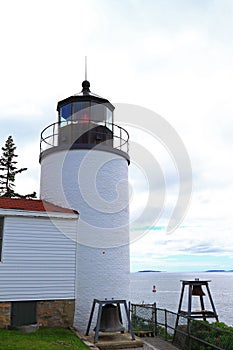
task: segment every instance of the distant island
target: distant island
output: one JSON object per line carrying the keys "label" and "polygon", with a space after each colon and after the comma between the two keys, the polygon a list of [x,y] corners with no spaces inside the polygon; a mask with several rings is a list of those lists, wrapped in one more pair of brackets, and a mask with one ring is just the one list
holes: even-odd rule
{"label": "distant island", "polygon": [[204,272],[233,272],[233,270],[224,270],[222,269],[218,270],[212,269],[214,270],[207,270]]}
{"label": "distant island", "polygon": [[157,272],[155,273],[160,272],[161,272],[163,271],[155,270],[142,270],[137,272],[142,273],[153,272]]}
{"label": "distant island", "polygon": [[[224,272],[228,273],[229,272],[233,272],[233,270],[216,269],[211,269],[209,270],[201,271],[199,272],[209,273],[213,273]],[[136,273],[158,273],[165,272],[167,271],[155,270],[138,270],[140,271],[136,271]]]}
{"label": "distant island", "polygon": [[[211,273],[216,273],[220,272],[219,273],[223,272],[224,273],[233,272],[233,270],[216,269],[215,269],[208,269],[210,270],[200,271],[198,272]],[[149,270],[141,270],[134,272],[137,273],[160,273],[165,272],[167,271],[155,270],[151,270],[147,269]]]}

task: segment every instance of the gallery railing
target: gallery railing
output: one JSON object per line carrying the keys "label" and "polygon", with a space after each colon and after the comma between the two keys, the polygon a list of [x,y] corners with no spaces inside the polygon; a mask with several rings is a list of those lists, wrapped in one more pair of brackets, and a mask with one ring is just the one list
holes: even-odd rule
{"label": "gallery railing", "polygon": [[115,124],[104,122],[90,121],[86,122],[76,121],[71,120],[69,121],[63,121],[49,125],[41,132],[40,149],[40,154],[44,151],[53,147],[62,146],[68,146],[72,145],[77,147],[82,145],[97,146],[99,145],[111,147],[118,150],[128,153],[129,151],[129,135],[127,131],[123,128]]}

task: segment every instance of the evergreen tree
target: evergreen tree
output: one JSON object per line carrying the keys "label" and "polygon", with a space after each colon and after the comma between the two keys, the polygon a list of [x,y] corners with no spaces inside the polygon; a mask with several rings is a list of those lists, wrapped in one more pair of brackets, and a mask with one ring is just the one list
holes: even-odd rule
{"label": "evergreen tree", "polygon": [[15,192],[14,190],[15,184],[14,185],[15,180],[15,176],[20,173],[27,170],[27,168],[23,168],[17,169],[16,165],[18,161],[14,160],[14,159],[19,156],[15,154],[16,147],[13,141],[12,135],[11,137],[10,135],[6,141],[5,146],[6,147],[2,147],[3,154],[2,155],[0,159],[0,196],[2,197],[6,197],[13,198],[11,197],[20,198],[35,198],[36,196],[36,192],[34,192],[30,194],[25,195],[21,195]]}

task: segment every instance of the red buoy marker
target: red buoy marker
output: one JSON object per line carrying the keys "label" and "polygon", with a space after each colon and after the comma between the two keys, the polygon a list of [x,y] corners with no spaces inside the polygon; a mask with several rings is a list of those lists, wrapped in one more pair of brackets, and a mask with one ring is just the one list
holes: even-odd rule
{"label": "red buoy marker", "polygon": [[153,293],[157,292],[156,291],[156,287],[157,286],[153,285],[152,290]]}

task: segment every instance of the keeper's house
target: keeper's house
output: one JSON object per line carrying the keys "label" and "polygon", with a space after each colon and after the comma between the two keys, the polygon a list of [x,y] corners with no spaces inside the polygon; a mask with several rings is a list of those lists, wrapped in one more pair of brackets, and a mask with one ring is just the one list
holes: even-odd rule
{"label": "keeper's house", "polygon": [[42,326],[67,326],[72,324],[75,304],[76,243],[78,212],[61,207],[39,200],[0,198],[0,328],[11,327],[17,327],[22,325],[35,324]]}

